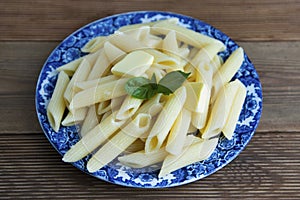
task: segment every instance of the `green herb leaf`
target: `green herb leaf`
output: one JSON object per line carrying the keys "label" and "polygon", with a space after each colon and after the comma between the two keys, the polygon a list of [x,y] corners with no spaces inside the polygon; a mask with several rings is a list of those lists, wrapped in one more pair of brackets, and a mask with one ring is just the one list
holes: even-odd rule
{"label": "green herb leaf", "polygon": [[191,73],[186,73],[179,71],[175,71],[169,73],[159,81],[158,85],[157,82],[155,74],[152,75],[151,80],[147,79],[143,77],[136,77],[129,79],[125,85],[125,89],[127,93],[131,95],[133,97],[140,99],[149,99],[158,93],[162,93],[166,95],[168,95],[172,93],[182,85],[182,84],[187,78],[190,74]]}
{"label": "green herb leaf", "polygon": [[167,74],[159,81],[158,86],[158,93],[162,93],[166,95],[168,95],[174,92],[180,87],[190,74],[191,73],[185,73],[181,71],[174,71]]}
{"label": "green herb leaf", "polygon": [[125,85],[125,89],[127,93],[136,98],[143,99],[149,99],[154,96],[157,92],[156,93],[157,88],[157,84],[156,83],[154,84],[150,82],[150,80],[143,77],[136,77],[129,79]]}

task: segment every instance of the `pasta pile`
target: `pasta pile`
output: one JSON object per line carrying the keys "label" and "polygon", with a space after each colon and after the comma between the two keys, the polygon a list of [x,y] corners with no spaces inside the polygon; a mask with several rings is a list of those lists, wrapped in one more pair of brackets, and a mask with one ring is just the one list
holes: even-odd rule
{"label": "pasta pile", "polygon": [[[64,162],[75,162],[92,153],[92,157],[87,164],[88,172],[95,172],[116,158],[125,165],[135,168],[140,168],[162,162],[159,178],[184,166],[208,158],[217,146],[221,131],[227,139],[231,139],[246,95],[246,87],[238,80],[230,81],[244,60],[243,48],[236,49],[224,63],[218,53],[226,49],[222,42],[180,26],[176,18],[143,24],[129,25],[121,28],[112,35],[96,37],[87,43],[81,50],[89,54],[58,68],[59,76],[52,97],[47,108],[47,115],[51,126],[57,132],[61,126],[81,125],[81,138],[63,157]],[[150,79],[154,74],[157,80],[161,80],[168,72],[179,71],[190,73],[189,77],[173,94],[165,95],[159,93],[147,100],[135,98],[127,93],[124,86],[131,77],[144,77]]]}

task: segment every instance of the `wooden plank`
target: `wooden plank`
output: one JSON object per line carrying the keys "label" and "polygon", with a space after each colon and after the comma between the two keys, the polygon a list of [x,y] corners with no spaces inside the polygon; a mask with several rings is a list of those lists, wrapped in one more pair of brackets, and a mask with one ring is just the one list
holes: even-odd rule
{"label": "wooden plank", "polygon": [[[299,199],[300,195],[299,191],[300,187],[300,158],[298,154],[300,151],[300,132],[291,134],[286,132],[276,133],[256,134],[247,147],[237,158],[224,168],[212,175],[206,178],[187,185],[174,188],[160,189],[137,189],[118,186],[104,182],[83,173],[71,165],[62,162],[61,157],[51,146],[43,134],[31,134],[25,135],[16,133],[13,137],[0,133],[0,149],[1,153],[0,166],[0,199],[5,198],[15,199],[32,195],[36,199],[42,198],[49,199],[63,198],[74,199],[90,198],[99,199],[107,199],[123,197],[129,199],[138,198],[173,199],[192,198],[219,199],[252,199],[256,198],[261,199],[275,199],[279,196],[283,199]],[[294,139],[287,140],[284,136],[288,135]]]}
{"label": "wooden plank", "polygon": [[[276,43],[268,42],[241,42],[239,43],[245,50],[250,57],[258,72],[263,86],[263,93],[264,99],[262,119],[258,128],[259,132],[274,131],[300,131],[300,78],[300,73],[299,68],[300,58],[298,54],[299,50],[300,42],[280,42]],[[0,119],[0,132],[9,133],[21,132],[26,133],[37,133],[41,130],[37,122],[34,105],[35,86],[39,72],[50,51],[58,44],[54,42],[0,42],[0,93],[1,97],[0,102],[0,112],[2,113]],[[18,123],[15,122],[18,118]]]}
{"label": "wooden plank", "polygon": [[245,50],[254,64],[259,74],[263,90],[263,110],[262,119],[258,129],[260,131],[297,131],[300,127],[300,73],[299,69],[300,65],[299,48],[300,50],[300,42],[289,42],[291,43],[279,42],[275,43],[269,42],[263,43],[241,43],[241,46],[244,46]]}
{"label": "wooden plank", "polygon": [[34,0],[29,2],[21,0],[0,1],[0,40],[57,40],[61,40],[80,27],[93,21],[101,18],[115,14],[132,11],[151,10],[158,10],[175,12],[194,17],[209,23],[227,34],[235,40],[250,41],[263,41],[292,40],[300,40],[300,24],[299,20],[300,16],[300,2],[297,0],[288,0],[284,1],[278,0],[267,0],[243,1],[242,4],[239,0],[227,1],[221,1],[215,0],[204,3],[197,0],[193,0],[178,4],[169,0],[158,1],[134,0],[129,3],[120,0],[104,1],[91,0],[87,3],[83,1],[78,1],[64,0],[58,1],[48,0],[40,1]]}

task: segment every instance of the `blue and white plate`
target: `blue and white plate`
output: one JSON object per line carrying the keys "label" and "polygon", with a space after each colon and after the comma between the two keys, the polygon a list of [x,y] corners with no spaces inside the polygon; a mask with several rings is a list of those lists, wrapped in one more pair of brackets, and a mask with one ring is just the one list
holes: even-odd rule
{"label": "blue and white plate", "polygon": [[[206,160],[189,165],[178,170],[162,178],[158,178],[158,170],[150,170],[158,167],[152,166],[146,169],[138,170],[126,167],[115,161],[111,164],[106,166],[94,173],[88,173],[86,166],[89,156],[73,164],[77,168],[97,178],[116,184],[133,187],[148,188],[156,188],[171,187],[186,184],[203,178],[215,172],[223,167],[233,160],[245,147],[251,139],[258,124],[262,110],[262,90],[258,75],[253,65],[245,53],[245,60],[233,79],[238,79],[243,82],[247,89],[247,96],[232,140],[228,140],[222,136],[217,147],[211,156]],[[145,23],[170,18],[178,18],[181,25],[185,27],[217,39],[223,42],[228,49],[220,54],[225,61],[229,54],[239,46],[226,35],[212,26],[201,21],[190,17],[178,14],[166,12],[148,11],[119,14],[104,18],[91,23],[81,28],[69,36],[53,50],[43,67],[39,76],[36,88],[36,108],[39,121],[42,128],[47,138],[57,151],[63,156],[79,139],[78,131],[76,127],[61,127],[57,134],[50,126],[46,114],[46,107],[53,92],[57,77],[56,68],[84,55],[80,50],[89,40],[97,36],[109,35],[115,32],[119,28],[130,24]]]}

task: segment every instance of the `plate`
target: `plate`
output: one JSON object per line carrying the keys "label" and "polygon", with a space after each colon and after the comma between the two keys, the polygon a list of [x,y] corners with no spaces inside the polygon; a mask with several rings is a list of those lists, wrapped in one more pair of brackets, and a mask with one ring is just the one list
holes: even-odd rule
{"label": "plate", "polygon": [[[151,166],[147,168],[139,170],[128,168],[115,161],[94,173],[87,172],[86,164],[90,156],[88,156],[79,161],[71,164],[84,172],[102,180],[115,184],[132,187],[147,188],[158,188],[178,186],[199,180],[217,171],[232,161],[246,146],[251,139],[259,122],[262,110],[262,90],[258,75],[253,65],[246,54],[243,64],[235,75],[233,79],[239,79],[246,86],[247,94],[232,140],[228,140],[224,137],[221,137],[216,149],[208,159],[189,165],[161,178],[158,178],[158,170],[151,170],[158,166]],[[50,142],[59,153],[63,156],[79,139],[78,129],[76,126],[70,127],[61,127],[57,134],[50,126],[46,114],[46,108],[53,92],[57,77],[56,68],[86,54],[79,50],[91,39],[97,36],[113,34],[120,27],[131,24],[144,23],[175,17],[179,19],[180,25],[222,41],[227,47],[226,51],[219,53],[224,60],[239,46],[226,35],[212,26],[199,20],[186,16],[174,13],[166,12],[146,11],[134,12],[120,14],[104,18],[93,22],[81,28],[69,36],[58,45],[49,56],[41,71],[37,82],[36,91],[36,109],[38,118],[41,126],[46,136]]]}

